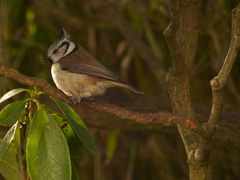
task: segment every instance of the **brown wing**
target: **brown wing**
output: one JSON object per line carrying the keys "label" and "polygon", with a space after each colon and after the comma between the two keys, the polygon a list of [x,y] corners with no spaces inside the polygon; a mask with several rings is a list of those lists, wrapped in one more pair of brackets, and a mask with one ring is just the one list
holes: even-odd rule
{"label": "brown wing", "polygon": [[103,78],[109,80],[119,82],[121,82],[118,77],[114,76],[109,70],[102,65],[90,54],[82,48],[79,46],[75,51],[68,55],[60,59],[58,62],[60,64],[61,68],[69,71],[75,73],[91,75],[97,77]]}

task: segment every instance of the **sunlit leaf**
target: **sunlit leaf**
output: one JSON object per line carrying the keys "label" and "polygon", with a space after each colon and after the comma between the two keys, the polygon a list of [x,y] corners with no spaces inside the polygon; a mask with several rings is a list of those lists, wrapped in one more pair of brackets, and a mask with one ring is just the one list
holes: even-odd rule
{"label": "sunlit leaf", "polygon": [[20,93],[26,91],[30,91],[27,89],[22,88],[18,88],[16,89],[10,90],[10,91],[3,95],[0,99],[0,103],[1,103],[10,98]]}
{"label": "sunlit leaf", "polygon": [[25,106],[26,102],[25,100],[19,100],[5,106],[0,112],[0,125],[7,126],[9,126],[15,123],[23,114],[25,110]]}
{"label": "sunlit leaf", "polygon": [[71,165],[69,152],[66,140],[61,130],[56,123],[51,117],[44,109],[45,108],[41,107],[35,113],[33,118],[30,123],[28,135],[27,139],[26,158],[27,159],[28,171],[31,179],[38,180],[58,179],[59,180],[71,180]]}
{"label": "sunlit leaf", "polygon": [[17,123],[15,123],[9,130],[3,139],[0,145],[0,164],[2,160],[9,147],[9,146],[11,143],[14,137],[16,131]]}
{"label": "sunlit leaf", "polygon": [[60,109],[64,114],[68,120],[72,128],[77,135],[90,152],[94,153],[96,150],[96,146],[86,126],[79,116],[78,115],[71,107],[64,103],[60,101],[55,100],[56,103]]}

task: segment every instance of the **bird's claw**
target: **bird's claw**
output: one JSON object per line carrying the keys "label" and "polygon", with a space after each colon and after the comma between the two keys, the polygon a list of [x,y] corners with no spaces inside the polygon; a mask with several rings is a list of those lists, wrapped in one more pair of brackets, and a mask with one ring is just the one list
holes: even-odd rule
{"label": "bird's claw", "polygon": [[73,105],[77,105],[76,104],[81,102],[81,98],[71,97],[72,103]]}

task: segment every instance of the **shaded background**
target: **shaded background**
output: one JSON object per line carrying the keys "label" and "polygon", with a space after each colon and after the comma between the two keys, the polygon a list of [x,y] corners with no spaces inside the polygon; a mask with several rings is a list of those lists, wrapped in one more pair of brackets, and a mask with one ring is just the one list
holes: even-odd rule
{"label": "shaded background", "polygon": [[[118,89],[109,90],[106,96],[97,99],[120,105],[130,109],[146,112],[171,111],[167,90],[167,86],[164,82],[167,76],[160,79],[156,76],[156,72],[166,72],[171,65],[167,44],[163,35],[163,30],[168,26],[170,19],[169,0],[123,0],[107,2],[103,0],[94,1],[66,0],[61,1],[47,0],[37,1],[1,0],[0,19],[0,64],[14,68],[27,75],[45,79],[53,84],[50,73],[50,66],[43,58],[47,51],[49,45],[59,37],[60,27],[64,27],[71,35],[71,40],[78,43],[90,52],[103,64],[120,77],[124,81],[143,91],[144,95],[137,95]],[[188,172],[185,151],[176,128],[167,124],[160,126],[143,126],[128,122],[106,114],[83,108],[79,113],[88,125],[99,148],[98,153],[94,156],[88,153],[84,148],[80,147],[80,152],[72,147],[75,168],[79,173],[80,179],[124,179],[128,180],[133,179],[145,180],[152,179],[184,179],[188,178]],[[192,95],[194,107],[197,111],[200,120],[205,121],[210,111],[212,97],[209,83],[210,79],[216,75],[224,59],[229,44],[231,28],[231,11],[238,1],[221,0],[215,1],[205,1],[202,10],[201,25],[199,29],[199,46],[192,70]],[[240,74],[240,62],[238,57],[228,82],[225,95],[225,105],[221,124],[217,131],[215,146],[213,153],[213,158],[217,179],[240,179],[240,114],[239,110],[240,98],[240,84],[239,80]],[[0,78],[0,95],[13,88],[22,86],[13,81]],[[153,62],[160,66],[152,66]],[[2,127],[1,135],[5,132]]]}

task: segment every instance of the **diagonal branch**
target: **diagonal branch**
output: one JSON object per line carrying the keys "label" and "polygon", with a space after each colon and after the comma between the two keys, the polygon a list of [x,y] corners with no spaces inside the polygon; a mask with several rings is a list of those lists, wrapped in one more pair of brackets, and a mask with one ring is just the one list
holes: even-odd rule
{"label": "diagonal branch", "polygon": [[235,8],[233,9],[232,14],[232,34],[230,43],[228,51],[221,69],[219,72],[219,74],[210,81],[213,97],[213,103],[211,113],[208,122],[208,127],[209,125],[211,131],[215,131],[214,130],[219,121],[222,109],[223,103],[223,95],[226,82],[231,71],[233,65],[236,59],[237,54],[240,46],[240,4]]}
{"label": "diagonal branch", "polygon": [[[73,107],[81,107],[82,105],[88,107],[95,109],[99,111],[106,112],[114,115],[118,117],[123,119],[127,119],[141,124],[157,124],[166,123],[180,124],[187,127],[191,129],[196,128],[196,125],[191,121],[193,120],[180,116],[176,116],[171,113],[166,112],[150,113],[142,113],[133,111],[114,105],[105,103],[101,103],[91,100],[85,100],[78,104]],[[48,83],[44,80],[26,76],[14,69],[4,67],[4,66],[0,65],[0,75],[4,76],[4,77],[13,79],[17,81],[22,84],[29,86],[37,86],[47,94],[52,97],[60,99],[64,101],[65,103],[72,104],[72,103],[71,99],[64,94],[59,90],[53,87]]]}

